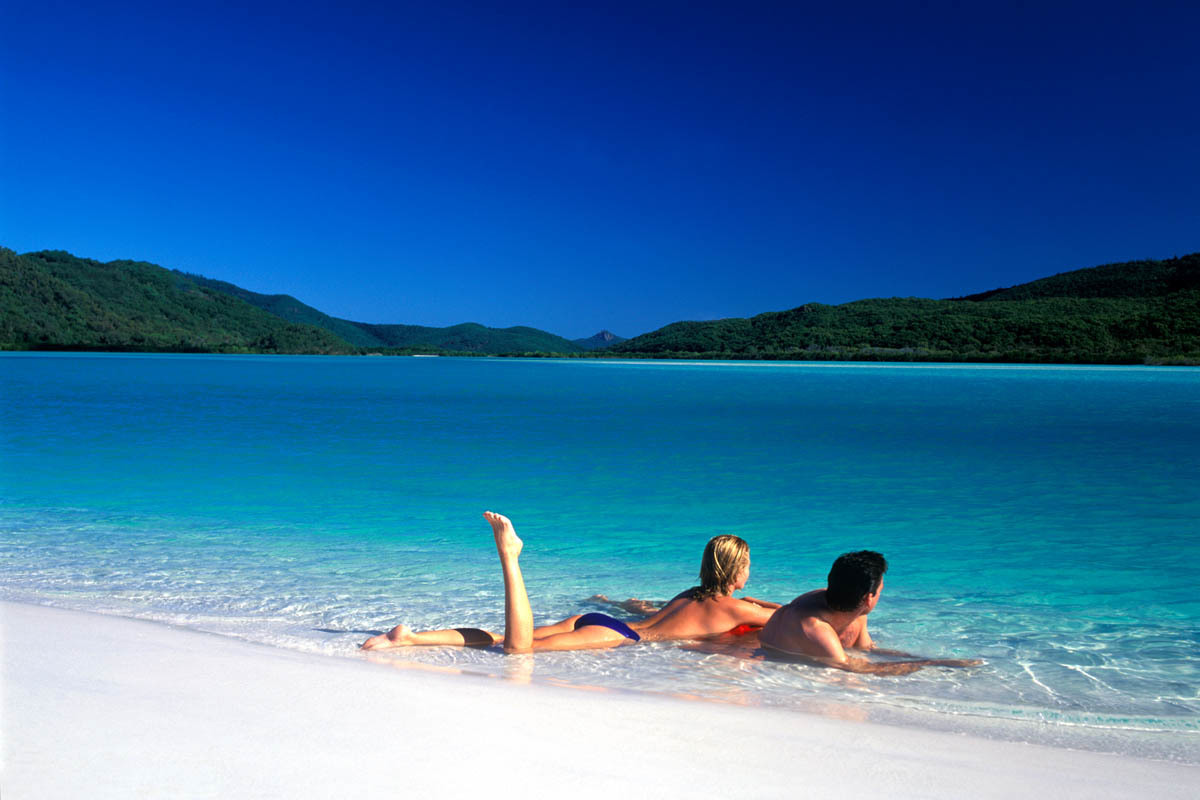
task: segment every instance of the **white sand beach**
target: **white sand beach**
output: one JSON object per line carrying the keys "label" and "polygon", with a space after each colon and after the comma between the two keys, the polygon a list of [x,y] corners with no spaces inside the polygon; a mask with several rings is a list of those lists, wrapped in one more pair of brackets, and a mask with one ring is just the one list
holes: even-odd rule
{"label": "white sand beach", "polygon": [[155,623],[3,602],[3,761],[0,788],[4,800],[157,797],[468,797],[489,793],[607,797],[808,797],[869,791],[883,797],[1017,797],[1037,794],[1062,798],[1193,797],[1200,786],[1200,767],[981,739],[775,710],[607,691],[590,691],[522,682],[528,656],[513,657],[512,681],[388,667],[387,662],[301,654]]}

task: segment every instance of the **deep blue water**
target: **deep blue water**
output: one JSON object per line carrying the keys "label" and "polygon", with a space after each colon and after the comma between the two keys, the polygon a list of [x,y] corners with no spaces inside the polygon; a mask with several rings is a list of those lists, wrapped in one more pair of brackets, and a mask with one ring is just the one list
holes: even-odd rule
{"label": "deep blue water", "polygon": [[[929,655],[985,658],[988,666],[967,672],[927,670],[905,678],[859,678],[799,665],[748,662],[661,645],[536,657],[538,678],[842,713],[1056,743],[1194,760],[1200,727],[1200,369],[743,363],[633,363],[578,360],[3,354],[0,365],[0,597],[156,619],[272,644],[349,656],[365,636],[402,620],[421,629],[466,624],[502,629],[502,589],[483,509],[508,513],[527,542],[523,562],[536,617],[546,621],[594,608],[580,601],[593,594],[666,598],[694,583],[702,546],[716,532],[737,532],[753,547],[750,595],[782,601],[821,585],[831,560],[846,549],[877,548],[891,560],[885,593],[870,622],[879,644]],[[408,650],[390,658],[502,675],[509,666],[494,651]]]}

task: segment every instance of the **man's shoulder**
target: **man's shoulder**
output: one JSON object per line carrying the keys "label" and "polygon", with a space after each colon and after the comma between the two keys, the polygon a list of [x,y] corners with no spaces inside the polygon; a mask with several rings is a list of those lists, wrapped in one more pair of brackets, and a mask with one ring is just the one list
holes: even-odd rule
{"label": "man's shoulder", "polygon": [[784,627],[793,634],[810,641],[818,640],[837,635],[833,627],[825,617],[823,604],[819,605],[809,602],[787,606],[789,612],[784,621]]}
{"label": "man's shoulder", "polygon": [[824,590],[812,590],[796,597],[784,607],[792,610],[799,614],[812,615],[816,615],[825,610],[826,606],[824,599]]}
{"label": "man's shoulder", "polygon": [[808,602],[798,602],[806,596],[801,596],[776,611],[772,618],[772,622],[789,631],[801,631],[806,634],[817,625],[829,626],[820,613],[821,609]]}
{"label": "man's shoulder", "polygon": [[835,648],[830,642],[838,637],[836,632],[830,624],[813,609],[788,605],[776,612],[760,635],[760,641],[767,646],[784,652],[812,657],[822,657],[830,655]]}

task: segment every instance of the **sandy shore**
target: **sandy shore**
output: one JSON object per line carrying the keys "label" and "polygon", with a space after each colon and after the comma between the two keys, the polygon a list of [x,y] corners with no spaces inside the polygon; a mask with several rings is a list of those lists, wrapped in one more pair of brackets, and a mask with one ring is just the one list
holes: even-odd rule
{"label": "sandy shore", "polygon": [[1047,793],[1059,798],[1191,797],[1200,783],[1200,768],[803,715],[795,712],[521,683],[523,657],[513,658],[513,681],[395,669],[371,661],[300,654],[147,622],[3,602],[3,761],[0,787],[5,800],[30,798],[444,796],[561,792],[581,796],[796,797],[873,791],[888,797],[1013,797]]}

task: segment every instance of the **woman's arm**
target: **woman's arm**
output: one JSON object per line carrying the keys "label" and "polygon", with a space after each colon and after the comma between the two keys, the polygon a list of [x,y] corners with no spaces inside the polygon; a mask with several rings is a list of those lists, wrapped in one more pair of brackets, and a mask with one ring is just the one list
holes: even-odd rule
{"label": "woman's arm", "polygon": [[781,604],[757,599],[752,597],[746,596],[738,599],[769,609],[777,609],[781,607]]}
{"label": "woman's arm", "polygon": [[746,598],[734,598],[744,601],[737,604],[737,613],[739,624],[748,624],[760,627],[765,625],[770,618],[774,615],[778,606],[774,604],[769,605]]}

